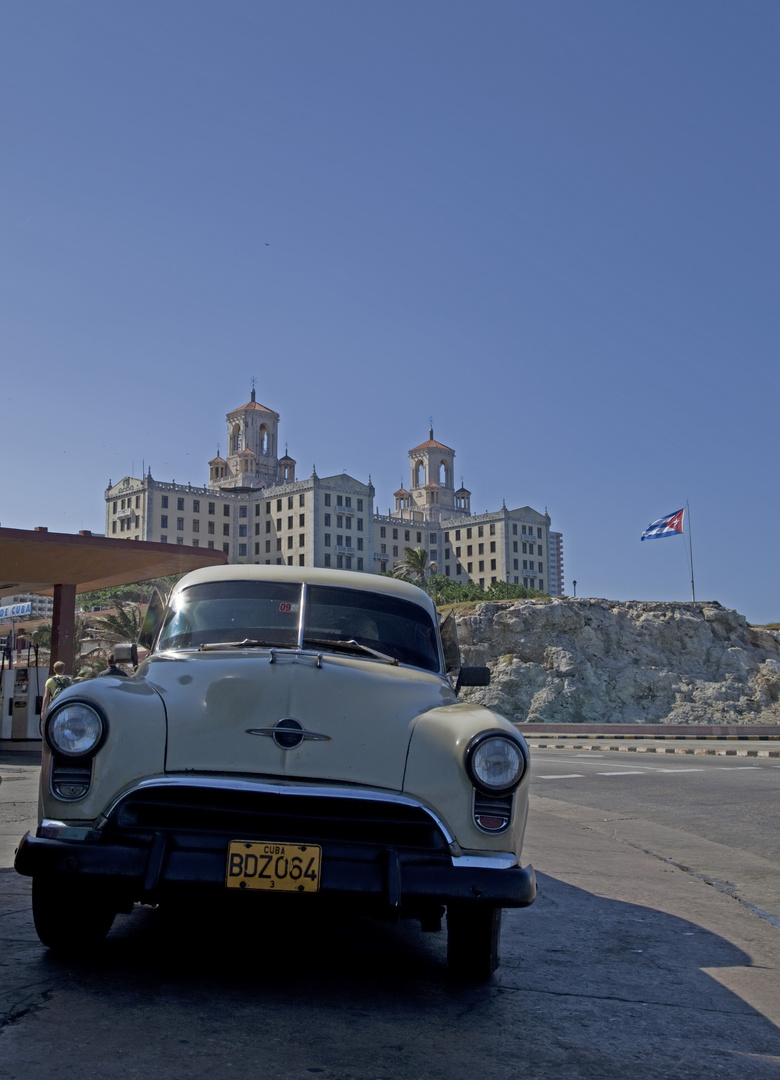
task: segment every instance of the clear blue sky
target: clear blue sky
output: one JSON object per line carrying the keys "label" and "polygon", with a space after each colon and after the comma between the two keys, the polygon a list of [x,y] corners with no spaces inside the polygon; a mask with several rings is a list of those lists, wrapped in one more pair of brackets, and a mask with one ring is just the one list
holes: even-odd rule
{"label": "clear blue sky", "polygon": [[219,441],[224,449],[226,412],[246,402],[255,376],[258,400],[281,413],[281,436],[303,475],[341,472],[374,481],[381,510],[408,475],[407,450],[426,438],[431,415],[437,439],[453,447],[475,511],[528,504],[549,514],[564,535],[566,584],[577,578],[579,595],[627,599],[690,599],[685,539],[639,541],[647,523],[690,502],[697,598],[718,600],[758,623],[780,619],[777,566],[780,267],[780,3],[757,0],[579,0],[462,2],[458,0],[131,0],[5,0],[0,15],[2,417],[5,466],[0,477],[0,522],[7,527],[103,531],[105,486],[148,465],[157,479],[202,484]]}

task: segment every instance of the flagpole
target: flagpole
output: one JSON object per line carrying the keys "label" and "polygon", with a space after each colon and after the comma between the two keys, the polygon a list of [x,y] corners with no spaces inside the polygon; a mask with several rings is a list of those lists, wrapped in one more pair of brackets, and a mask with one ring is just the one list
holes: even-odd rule
{"label": "flagpole", "polygon": [[693,566],[692,545],[692,540],[689,503],[687,501],[686,504],[688,515],[688,525],[689,547],[690,558],[691,578],[692,602],[695,602],[694,570]]}

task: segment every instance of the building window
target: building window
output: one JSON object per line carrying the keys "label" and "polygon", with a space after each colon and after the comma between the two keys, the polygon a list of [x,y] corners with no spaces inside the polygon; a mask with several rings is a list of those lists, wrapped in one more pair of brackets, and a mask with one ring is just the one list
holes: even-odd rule
{"label": "building window", "polygon": [[[404,539],[406,543],[410,542],[410,530],[405,530],[404,535]],[[417,543],[421,542],[421,535],[419,532],[417,535]]]}
{"label": "building window", "polygon": [[298,545],[302,547],[303,546],[305,545],[305,534],[300,534],[299,537]]}
{"label": "building window", "polygon": [[304,554],[300,554],[299,557],[299,566],[304,566],[305,564],[305,558]]}
{"label": "building window", "polygon": [[161,522],[161,528],[168,528],[168,515],[161,515],[160,524]]}
{"label": "building window", "polygon": [[491,553],[497,552],[496,551],[496,542],[491,540],[490,545],[490,549]]}
{"label": "building window", "polygon": [[192,524],[192,531],[195,532],[199,532],[199,519],[193,519]]}
{"label": "building window", "polygon": [[398,538],[398,530],[397,528],[393,528],[392,533],[392,538],[397,540]]}
{"label": "building window", "polygon": [[112,533],[116,533],[117,531],[117,523],[115,519],[112,523]]}
{"label": "building window", "polygon": [[345,506],[347,507],[351,507],[351,497],[347,496],[345,499]]}
{"label": "building window", "polygon": [[382,526],[380,528],[380,537],[385,539],[386,535],[386,527]]}
{"label": "building window", "polygon": [[167,535],[161,535],[160,538],[160,542],[164,543],[168,543],[168,539]]}
{"label": "building window", "polygon": [[478,554],[484,554],[484,543],[480,543],[478,546]]}
{"label": "building window", "polygon": [[380,544],[380,554],[385,555],[387,552],[387,548],[386,544]]}
{"label": "building window", "polygon": [[513,541],[513,552],[517,553],[518,549],[518,543],[517,541]]}
{"label": "building window", "polygon": [[209,549],[214,549],[214,541],[211,541],[211,540],[207,542],[207,545]]}
{"label": "building window", "polygon": [[271,513],[271,502],[267,500],[265,510],[266,514],[270,515]]}
{"label": "building window", "polygon": [[336,539],[336,545],[339,546],[343,546],[344,542],[343,538],[343,534],[337,534]]}
{"label": "building window", "polygon": [[380,565],[380,573],[385,574],[387,573],[387,562],[381,562]]}
{"label": "building window", "polygon": [[331,534],[329,533],[325,533],[324,536],[324,546],[329,547],[331,546]]}
{"label": "building window", "polygon": [[396,546],[393,546],[392,553],[394,557],[398,557],[399,551],[397,544]]}
{"label": "building window", "polygon": [[230,534],[230,528],[229,524],[223,524],[223,536],[229,536]]}
{"label": "building window", "polygon": [[479,560],[479,572],[484,572],[484,560]]}
{"label": "building window", "polygon": [[524,571],[528,569],[528,560],[523,560],[523,569]]}
{"label": "building window", "polygon": [[338,568],[343,568],[343,556],[341,555],[337,555],[336,560],[337,569]]}
{"label": "building window", "polygon": [[331,506],[331,494],[327,492],[324,496],[324,505],[327,506]]}
{"label": "building window", "polygon": [[337,495],[337,506],[343,506],[343,498],[341,495]]}
{"label": "building window", "polygon": [[517,525],[513,523],[512,528],[513,535],[517,535]]}
{"label": "building window", "polygon": [[183,545],[183,537],[179,536],[178,536],[176,541],[177,545]]}
{"label": "building window", "polygon": [[208,533],[213,535],[215,532],[215,523],[211,521],[210,520],[207,524],[207,529]]}
{"label": "building window", "polygon": [[214,515],[215,513],[215,503],[213,502],[209,502],[208,505],[208,511],[209,515]]}
{"label": "building window", "polygon": [[359,557],[357,560],[357,571],[362,572],[364,568],[364,563],[363,559]]}
{"label": "building window", "polygon": [[522,550],[523,554],[527,554],[527,543],[523,541],[522,546]]}
{"label": "building window", "polygon": [[537,555],[541,556],[543,552],[542,551],[542,547],[541,545],[537,545]]}
{"label": "building window", "polygon": [[345,559],[345,569],[351,570],[352,568],[352,559],[350,556],[346,556]]}
{"label": "building window", "polygon": [[542,531],[541,527],[537,527],[537,538],[540,539],[542,538]]}
{"label": "building window", "polygon": [[517,570],[519,568],[518,565],[518,561],[519,560],[515,559],[513,561],[513,569]]}
{"label": "building window", "polygon": [[361,551],[363,550],[363,539],[364,538],[360,537],[357,540],[357,549]]}
{"label": "building window", "polygon": [[473,564],[474,563],[470,562],[467,565],[467,572],[470,576],[471,575],[473,571]]}
{"label": "building window", "polygon": [[303,507],[305,504],[305,494],[301,493],[299,496],[299,506]]}
{"label": "building window", "polygon": [[290,549],[293,547],[293,538],[291,535],[287,537],[287,548]]}
{"label": "building window", "polygon": [[458,576],[462,574],[462,564],[458,563],[457,565],[456,563],[456,576]]}
{"label": "building window", "polygon": [[282,530],[282,519],[277,517],[276,522],[276,527],[278,533]]}
{"label": "building window", "polygon": [[183,511],[185,507],[184,506],[184,498],[177,498],[177,509]]}
{"label": "building window", "polygon": [[246,505],[239,506],[239,518],[246,518],[248,515],[248,509]]}
{"label": "building window", "polygon": [[437,534],[433,533],[429,533],[429,544],[431,545],[435,545],[437,541]]}
{"label": "building window", "polygon": [[[168,496],[164,495],[161,498],[161,507],[167,509],[169,504],[168,500]],[[114,505],[114,511],[116,511],[116,502]]]}
{"label": "building window", "polygon": [[472,527],[471,529],[470,527],[466,529],[466,539],[472,539]]}
{"label": "building window", "polygon": [[292,496],[288,496],[287,505],[288,510],[294,509],[293,508],[294,501]]}
{"label": "building window", "polygon": [[445,565],[445,575],[450,578],[450,572],[451,568],[448,564],[446,567]]}
{"label": "building window", "polygon": [[491,559],[490,564],[490,569],[492,570],[496,570],[496,559]]}
{"label": "building window", "polygon": [[230,506],[226,504],[224,505],[223,506],[223,516],[228,517],[230,516]]}
{"label": "building window", "polygon": [[305,514],[301,513],[303,514],[299,514],[299,527],[304,529],[305,525]]}
{"label": "building window", "polygon": [[229,543],[223,543],[222,547],[223,553],[228,554],[230,553],[230,547]]}
{"label": "building window", "polygon": [[184,517],[177,517],[177,531],[184,531]]}
{"label": "building window", "polygon": [[254,535],[260,535],[260,523],[256,521],[254,528]]}
{"label": "building window", "polygon": [[239,524],[239,537],[247,537],[247,524]]}
{"label": "building window", "polygon": [[343,528],[343,515],[337,515],[336,522],[336,527],[339,528]]}
{"label": "building window", "polygon": [[256,542],[254,546],[254,552],[255,556],[259,556],[260,552],[260,543]]}
{"label": "building window", "polygon": [[346,516],[345,523],[346,521],[346,529],[351,531],[352,527],[352,520],[353,520],[351,516]]}
{"label": "building window", "polygon": [[266,553],[270,553],[271,549],[271,541],[266,539],[265,544],[265,551]]}
{"label": "building window", "polygon": [[357,498],[356,505],[357,511],[362,512],[364,507],[363,506],[363,499],[359,498],[358,500]]}
{"label": "building window", "polygon": [[246,556],[247,552],[247,544],[243,543],[238,545],[238,552],[239,556]]}
{"label": "building window", "polygon": [[200,501],[196,499],[194,500],[193,501],[193,513],[199,513],[200,511]]}
{"label": "building window", "polygon": [[[116,500],[114,500],[113,505],[113,511],[112,511],[115,515],[117,512],[117,508],[118,504]],[[164,498],[164,500],[163,505],[167,506],[167,499]]]}
{"label": "building window", "polygon": [[538,587],[540,591],[544,591],[544,584],[543,579],[540,578],[538,583]]}
{"label": "building window", "polygon": [[489,526],[489,534],[491,535],[495,535],[495,525],[496,524],[492,523]]}
{"label": "building window", "polygon": [[324,557],[324,566],[326,567],[330,567],[331,565],[331,558],[330,554],[325,554]]}
{"label": "building window", "polygon": [[270,533],[271,531],[271,521],[269,518],[265,523],[265,530],[266,534]]}
{"label": "building window", "polygon": [[255,504],[255,515],[256,517],[260,516],[260,504],[259,502]]}
{"label": "building window", "polygon": [[473,555],[473,545],[469,544],[468,546],[467,544],[467,557],[469,557]]}

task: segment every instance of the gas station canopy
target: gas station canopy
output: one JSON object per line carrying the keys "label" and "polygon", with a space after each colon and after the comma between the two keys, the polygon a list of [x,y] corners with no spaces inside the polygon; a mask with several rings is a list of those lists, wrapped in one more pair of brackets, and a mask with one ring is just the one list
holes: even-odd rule
{"label": "gas station canopy", "polygon": [[0,595],[15,592],[33,592],[53,595],[55,586],[62,585],[72,586],[79,593],[181,573],[198,568],[227,563],[227,557],[223,552],[212,549],[92,536],[90,532],[71,534],[50,533],[41,527],[33,531],[0,528]]}

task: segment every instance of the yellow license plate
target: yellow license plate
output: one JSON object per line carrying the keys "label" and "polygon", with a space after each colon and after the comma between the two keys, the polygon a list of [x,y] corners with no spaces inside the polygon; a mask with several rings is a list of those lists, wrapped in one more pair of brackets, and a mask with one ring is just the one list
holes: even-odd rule
{"label": "yellow license plate", "polygon": [[280,892],[317,892],[319,888],[321,856],[321,847],[316,845],[297,845],[258,841],[253,842],[233,841],[229,843],[227,862],[226,883],[227,888],[265,890]]}

